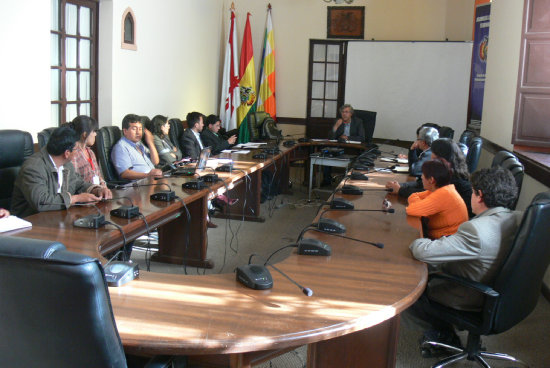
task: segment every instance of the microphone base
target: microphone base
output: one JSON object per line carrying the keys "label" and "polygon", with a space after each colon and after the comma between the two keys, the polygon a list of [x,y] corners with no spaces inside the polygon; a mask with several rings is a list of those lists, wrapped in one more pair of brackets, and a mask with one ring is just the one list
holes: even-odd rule
{"label": "microphone base", "polygon": [[110,213],[111,216],[129,219],[139,216],[139,207],[135,206],[122,206],[118,208],[111,210]]}
{"label": "microphone base", "polygon": [[97,229],[100,227],[105,225],[105,219],[104,215],[94,214],[93,215],[89,215],[81,218],[74,221],[73,225],[76,227],[93,229]]}
{"label": "microphone base", "polygon": [[157,192],[150,195],[150,199],[160,201],[169,202],[175,199],[175,192],[173,191],[159,191],[161,192]]}

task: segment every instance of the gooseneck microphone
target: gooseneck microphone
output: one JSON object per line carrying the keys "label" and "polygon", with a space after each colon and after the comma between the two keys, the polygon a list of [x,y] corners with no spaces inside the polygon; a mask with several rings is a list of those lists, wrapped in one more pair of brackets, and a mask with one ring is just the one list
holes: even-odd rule
{"label": "gooseneck microphone", "polygon": [[310,231],[314,231],[319,232],[330,235],[339,237],[350,240],[367,244],[372,245],[378,248],[382,249],[384,246],[384,244],[379,242],[372,242],[354,238],[350,237],[340,234],[325,232],[316,228],[310,227],[312,228],[305,228],[307,229],[303,232],[305,235],[305,232]]}

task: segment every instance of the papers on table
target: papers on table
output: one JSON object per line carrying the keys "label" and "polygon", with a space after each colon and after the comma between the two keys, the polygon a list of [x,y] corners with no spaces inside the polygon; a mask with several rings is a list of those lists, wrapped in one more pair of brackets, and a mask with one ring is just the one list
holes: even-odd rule
{"label": "papers on table", "polygon": [[238,148],[246,148],[255,149],[260,148],[261,145],[265,145],[268,143],[264,142],[247,142],[249,143],[244,143],[236,145],[235,147]]}
{"label": "papers on table", "polygon": [[396,159],[397,163],[404,164],[408,164],[408,159],[406,158],[398,158]]}
{"label": "papers on table", "polygon": [[25,220],[19,218],[15,216],[12,215],[7,217],[0,219],[0,232],[5,232],[24,228],[31,227],[33,227],[31,223]]}
{"label": "papers on table", "polygon": [[393,162],[401,164],[408,164],[408,159],[406,158],[394,158],[386,157],[382,157],[381,156],[380,161],[387,162]]}
{"label": "papers on table", "polygon": [[407,166],[396,166],[391,170],[398,173],[408,173],[409,171],[409,167]]}
{"label": "papers on table", "polygon": [[250,153],[250,150],[237,150],[228,149],[220,151],[223,153],[227,153],[242,154],[246,154]]}

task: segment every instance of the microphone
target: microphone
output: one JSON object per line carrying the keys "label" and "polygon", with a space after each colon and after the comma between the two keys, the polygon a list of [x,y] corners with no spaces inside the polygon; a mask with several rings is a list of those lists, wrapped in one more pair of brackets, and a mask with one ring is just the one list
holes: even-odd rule
{"label": "microphone", "polygon": [[334,233],[324,232],[318,229],[309,227],[311,228],[306,228],[306,230],[302,233],[304,233],[311,230],[311,231],[322,232],[322,233],[330,235],[339,237],[350,240],[367,244],[372,245],[378,248],[382,249],[385,245],[382,243],[376,242],[372,242],[363,240],[350,237],[339,234]]}
{"label": "microphone", "polygon": [[332,219],[320,218],[318,223],[313,223],[304,227],[297,238],[296,242],[299,243],[302,238],[304,233],[310,229],[315,229],[321,232],[325,233],[329,233],[342,234],[346,232],[346,227],[342,224]]}
{"label": "microphone", "polygon": [[[97,210],[97,214],[91,214],[75,220],[72,224],[76,227],[95,229],[105,225],[106,221],[104,216],[99,209],[95,204],[90,204]],[[77,202],[77,203],[73,204],[77,206],[81,206],[90,207],[86,204]]]}
{"label": "microphone", "polygon": [[[313,291],[310,288],[304,287],[291,278],[282,271],[272,264],[265,261],[264,266],[268,265],[278,272],[299,288],[306,296],[310,297],[313,295]],[[263,259],[264,258],[256,254],[251,254],[249,258],[249,264],[253,256],[257,256],[258,258]]]}
{"label": "microphone", "polygon": [[150,195],[150,200],[155,200],[160,201],[169,202],[175,199],[175,192],[173,191],[172,190],[171,186],[167,183],[155,183],[153,184],[144,184],[134,185],[134,187],[156,186],[164,185],[168,187],[169,191],[161,191],[154,193]]}
{"label": "microphone", "polygon": [[320,219],[323,218],[324,213],[332,211],[345,211],[356,212],[354,211],[361,212],[378,212],[391,213],[395,213],[395,211],[393,208],[373,209],[354,209],[334,208],[330,208],[325,210],[324,209],[320,216]]}

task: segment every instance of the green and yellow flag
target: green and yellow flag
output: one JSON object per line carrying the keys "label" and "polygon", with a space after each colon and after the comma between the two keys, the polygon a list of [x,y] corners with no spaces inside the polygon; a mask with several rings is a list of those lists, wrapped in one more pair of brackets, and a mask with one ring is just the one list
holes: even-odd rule
{"label": "green and yellow flag", "polygon": [[239,143],[247,143],[250,139],[248,124],[248,114],[251,112],[255,112],[257,96],[255,88],[256,79],[255,78],[255,70],[253,52],[253,47],[249,17],[251,13],[247,13],[247,19],[245,27],[241,51],[239,72],[240,78],[240,105],[237,110],[237,118],[239,130]]}

